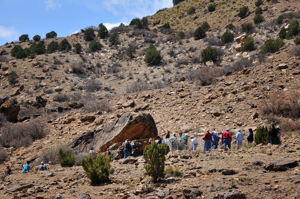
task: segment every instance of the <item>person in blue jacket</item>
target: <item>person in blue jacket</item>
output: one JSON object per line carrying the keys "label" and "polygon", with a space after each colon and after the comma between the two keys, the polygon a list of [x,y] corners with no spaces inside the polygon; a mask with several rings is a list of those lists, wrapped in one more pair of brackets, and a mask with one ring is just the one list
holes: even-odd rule
{"label": "person in blue jacket", "polygon": [[30,170],[30,165],[29,167],[30,161],[27,161],[27,163],[24,167],[22,173],[29,172]]}

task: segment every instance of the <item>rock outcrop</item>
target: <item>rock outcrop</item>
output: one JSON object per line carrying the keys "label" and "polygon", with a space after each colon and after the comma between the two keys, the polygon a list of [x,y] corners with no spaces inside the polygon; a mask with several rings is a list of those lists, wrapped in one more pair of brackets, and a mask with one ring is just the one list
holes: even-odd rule
{"label": "rock outcrop", "polygon": [[290,168],[298,166],[298,162],[296,160],[289,158],[283,158],[276,160],[270,163],[265,167],[267,170],[274,171],[283,171],[287,169],[288,168]]}
{"label": "rock outcrop", "polygon": [[14,99],[12,98],[4,100],[2,97],[0,101],[3,103],[0,103],[0,112],[2,112],[5,116],[7,120],[8,121],[13,122],[17,121],[19,112],[20,110],[20,106],[18,102]]}

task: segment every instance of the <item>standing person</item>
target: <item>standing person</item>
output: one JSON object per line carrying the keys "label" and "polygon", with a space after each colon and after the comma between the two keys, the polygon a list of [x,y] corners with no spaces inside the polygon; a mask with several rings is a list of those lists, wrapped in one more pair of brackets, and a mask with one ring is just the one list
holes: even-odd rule
{"label": "standing person", "polygon": [[276,127],[276,128],[278,132],[277,135],[277,144],[281,144],[280,138],[281,136],[281,130],[279,126]]}
{"label": "standing person", "polygon": [[253,131],[251,127],[249,130],[249,133],[247,137],[248,144],[253,142],[254,138],[253,133]]}
{"label": "standing person", "polygon": [[242,141],[244,137],[244,136],[240,129],[238,129],[238,131],[236,135],[237,143],[237,147],[241,146],[242,145]]}
{"label": "standing person", "polygon": [[165,143],[164,142],[164,140],[159,136],[157,136],[157,140],[158,140],[157,144]]}
{"label": "standing person", "polygon": [[274,124],[272,124],[271,129],[269,131],[270,143],[273,144],[277,144],[278,136],[277,138],[278,132],[278,130],[276,129]]}
{"label": "standing person", "polygon": [[209,151],[211,148],[212,136],[208,130],[205,134],[203,139],[205,143],[204,144],[204,149],[205,151]]}
{"label": "standing person", "polygon": [[217,149],[218,147],[218,145],[220,137],[219,138],[218,132],[214,131],[216,132],[213,132],[211,133],[212,137],[212,144],[211,149]]}
{"label": "standing person", "polygon": [[196,135],[195,133],[193,138],[192,136],[191,143],[193,152],[194,151],[195,151],[198,145],[198,140]]}
{"label": "standing person", "polygon": [[22,171],[22,173],[29,172],[30,170],[30,165],[29,167],[30,161],[27,161],[27,163],[24,167]]}
{"label": "standing person", "polygon": [[188,134],[185,134],[185,136],[183,136],[180,138],[180,142],[184,143],[187,147],[188,141]]}
{"label": "standing person", "polygon": [[7,175],[11,175],[12,173],[12,171],[8,165],[6,168],[5,174]]}
{"label": "standing person", "polygon": [[129,156],[130,156],[132,149],[131,145],[129,140],[128,139],[125,141],[124,148],[124,159],[125,159]]}
{"label": "standing person", "polygon": [[227,145],[229,149],[231,149],[231,145],[232,137],[230,131],[229,133],[229,129],[228,127],[224,133],[223,131],[222,138],[222,143],[224,143],[224,148],[225,150]]}
{"label": "standing person", "polygon": [[172,152],[177,149],[177,143],[178,145],[177,141],[178,142],[175,132],[171,138],[170,137],[171,147],[171,152]]}

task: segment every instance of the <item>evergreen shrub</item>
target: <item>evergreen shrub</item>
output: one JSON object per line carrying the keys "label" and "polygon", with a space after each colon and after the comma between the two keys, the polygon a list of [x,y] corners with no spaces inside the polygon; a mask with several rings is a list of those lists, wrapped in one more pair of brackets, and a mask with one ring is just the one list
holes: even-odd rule
{"label": "evergreen shrub", "polygon": [[60,148],[59,151],[59,155],[60,165],[63,167],[72,167],[75,163],[75,158],[74,153],[72,149],[66,149]]}
{"label": "evergreen shrub", "polygon": [[270,142],[269,137],[269,132],[267,127],[263,126],[262,127],[258,127],[256,131],[255,137],[254,140],[255,138],[255,143],[258,144],[262,143],[263,144],[268,144]]}

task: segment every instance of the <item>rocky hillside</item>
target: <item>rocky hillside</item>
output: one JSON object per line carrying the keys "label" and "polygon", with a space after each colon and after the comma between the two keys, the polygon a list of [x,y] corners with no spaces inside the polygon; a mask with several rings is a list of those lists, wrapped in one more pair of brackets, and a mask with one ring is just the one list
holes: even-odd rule
{"label": "rocky hillside", "polygon": [[[295,163],[299,162],[300,96],[299,90],[300,60],[300,47],[296,46],[294,40],[299,34],[284,40],[284,45],[275,53],[260,54],[267,40],[277,38],[281,29],[300,18],[299,1],[280,1],[276,3],[265,3],[261,6],[265,20],[251,30],[244,32],[240,26],[246,22],[252,22],[254,15],[254,1],[246,2],[250,10],[249,15],[242,19],[237,16],[236,9],[243,5],[242,1],[234,3],[215,1],[217,6],[215,12],[205,12],[208,2],[184,1],[176,6],[148,17],[151,25],[160,18],[160,23],[156,25],[157,31],[121,26],[112,30],[109,34],[118,33],[118,45],[112,45],[108,39],[95,38],[102,44],[101,50],[94,52],[89,51],[89,42],[84,40],[84,33],[79,33],[63,38],[45,39],[41,41],[47,46],[53,41],[61,42],[65,38],[73,47],[78,42],[83,47],[81,53],[58,51],[50,54],[34,55],[19,60],[10,55],[15,45],[21,45],[23,49],[32,45],[33,41],[12,43],[0,47],[0,76],[1,96],[0,101],[1,121],[0,158],[2,162],[0,167],[3,171],[6,165],[10,165],[14,174],[3,179],[0,186],[0,194],[6,198],[11,198],[15,195],[32,198],[51,198],[60,193],[63,198],[75,198],[83,192],[88,192],[92,198],[183,198],[233,198],[235,193],[237,198],[298,198],[297,186],[299,182],[299,166]],[[45,173],[20,174],[22,167],[27,160],[31,160],[33,167],[46,158],[59,146],[70,145],[87,135],[100,132],[108,132],[108,127],[117,123],[130,113],[134,116],[143,113],[150,114],[153,118],[159,135],[163,135],[162,130],[192,134],[196,133],[201,141],[196,153],[186,150],[167,155],[167,165],[177,166],[182,173],[177,176],[168,176],[162,183],[150,184],[143,168],[144,162],[142,157],[132,157],[128,161],[114,160],[111,165],[115,170],[110,182],[101,186],[92,186],[81,166],[63,169],[57,164],[50,166],[53,173],[43,177]],[[203,153],[202,135],[206,130],[220,132],[228,128],[234,133],[240,128],[246,136],[248,129],[271,124],[272,121],[281,126],[283,134],[281,147],[265,145],[250,146],[246,145],[239,149],[234,148],[230,151],[217,150],[207,154]],[[144,61],[146,48],[152,43],[162,54],[162,62],[156,66],[148,66]],[[211,27],[203,39],[195,40],[188,30],[200,26],[205,20]],[[215,61],[202,62],[201,52],[209,46],[215,48],[219,58]],[[77,151],[87,152],[94,143],[82,138],[80,147],[76,147],[76,156],[78,165],[82,154]],[[274,172],[269,163],[280,158],[290,158],[275,162],[293,167],[284,172]],[[248,37],[254,37],[254,49],[250,51],[241,51],[242,43]],[[221,37],[226,31],[234,34],[234,41],[222,45]],[[132,58],[126,55],[126,51],[129,46],[133,46],[137,49]],[[195,5],[196,11],[194,15],[180,14]],[[176,30],[158,28],[167,21]],[[187,31],[185,38],[177,37],[177,30]],[[230,21],[237,27],[231,30],[224,28]],[[285,16],[282,24],[275,23],[279,15]],[[13,83],[9,80],[13,71],[17,75]],[[100,146],[95,144],[95,150],[101,153]],[[236,12],[229,16],[230,8]],[[19,188],[9,189],[18,185],[23,185]],[[181,28],[183,23],[186,29]]]}

